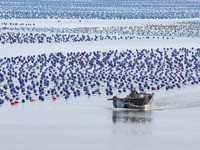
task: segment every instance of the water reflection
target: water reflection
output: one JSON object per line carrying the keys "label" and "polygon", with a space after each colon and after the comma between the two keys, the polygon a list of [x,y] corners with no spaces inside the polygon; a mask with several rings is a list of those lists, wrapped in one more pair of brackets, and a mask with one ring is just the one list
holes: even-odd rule
{"label": "water reflection", "polygon": [[128,135],[151,135],[152,133],[152,129],[151,125],[153,120],[152,117],[152,111],[150,110],[146,111],[148,110],[119,110],[115,109],[117,110],[113,110],[112,120],[113,124],[113,131],[112,129],[113,134],[123,135],[127,136]]}
{"label": "water reflection", "polygon": [[127,123],[131,122],[129,123],[147,123],[152,121],[151,114],[151,110],[113,110],[113,114],[112,119],[115,124],[119,122]]}

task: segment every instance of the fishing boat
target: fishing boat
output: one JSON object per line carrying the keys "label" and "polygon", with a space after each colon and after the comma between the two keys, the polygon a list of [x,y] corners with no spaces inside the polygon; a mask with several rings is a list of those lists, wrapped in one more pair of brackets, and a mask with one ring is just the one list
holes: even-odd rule
{"label": "fishing boat", "polygon": [[138,93],[137,97],[135,98],[131,97],[119,98],[116,96],[115,95],[112,99],[108,99],[108,100],[112,100],[113,102],[113,106],[116,108],[121,108],[138,109],[150,109],[151,105],[152,104],[155,93],[150,93],[152,94],[146,93]]}

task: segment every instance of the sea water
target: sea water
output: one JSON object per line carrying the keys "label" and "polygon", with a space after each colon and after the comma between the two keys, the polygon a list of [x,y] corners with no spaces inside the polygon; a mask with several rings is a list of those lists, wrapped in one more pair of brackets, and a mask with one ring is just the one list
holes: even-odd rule
{"label": "sea water", "polygon": [[[102,94],[101,96],[89,96],[71,97],[67,100],[61,97],[54,101],[50,98],[46,98],[44,102],[36,100],[35,102],[26,101],[26,103],[21,103],[13,105],[6,101],[0,108],[0,148],[3,150],[33,150],[37,149],[48,150],[53,150],[57,149],[62,150],[107,150],[114,149],[119,150],[124,149],[131,150],[142,149],[161,150],[177,149],[186,150],[190,149],[195,150],[199,150],[199,145],[200,131],[199,127],[200,121],[200,98],[199,100],[200,85],[190,85],[184,86],[180,89],[176,88],[167,91],[163,89],[155,92],[153,104],[150,110],[130,110],[113,108],[112,102],[106,100],[113,97]],[[199,38],[178,38],[173,40],[141,39],[143,40],[136,39],[132,41],[120,40],[122,41],[103,41],[78,43],[58,44],[31,44],[1,45],[1,57],[8,56],[31,55],[44,53],[59,52],[104,50],[115,49],[124,50],[129,49],[143,48],[184,47],[190,48],[194,46],[196,49],[199,45]],[[116,96],[123,97],[129,94],[129,91]],[[153,92],[147,90],[148,93]]]}

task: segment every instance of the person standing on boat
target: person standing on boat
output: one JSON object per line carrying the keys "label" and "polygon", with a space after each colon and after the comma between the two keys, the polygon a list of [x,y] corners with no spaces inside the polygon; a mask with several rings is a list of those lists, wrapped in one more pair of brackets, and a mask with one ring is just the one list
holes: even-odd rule
{"label": "person standing on boat", "polygon": [[138,96],[138,91],[137,93],[136,88],[134,88],[133,92],[132,90],[128,97],[133,98],[137,98]]}

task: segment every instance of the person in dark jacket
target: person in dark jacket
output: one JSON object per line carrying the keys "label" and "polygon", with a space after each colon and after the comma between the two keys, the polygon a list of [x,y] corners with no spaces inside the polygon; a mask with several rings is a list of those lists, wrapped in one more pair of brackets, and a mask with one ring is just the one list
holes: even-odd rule
{"label": "person in dark jacket", "polygon": [[128,97],[133,98],[137,98],[138,96],[138,91],[137,93],[136,88],[134,88],[133,92],[132,90]]}

